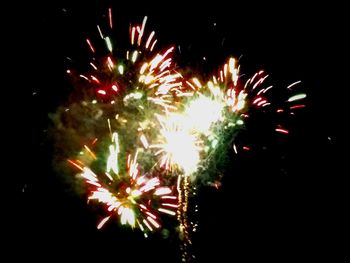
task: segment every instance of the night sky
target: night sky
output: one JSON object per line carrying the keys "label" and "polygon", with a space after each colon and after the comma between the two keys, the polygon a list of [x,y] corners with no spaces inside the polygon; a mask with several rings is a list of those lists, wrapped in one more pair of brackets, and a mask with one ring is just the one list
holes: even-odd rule
{"label": "night sky", "polygon": [[[301,90],[307,93],[307,107],[286,122],[290,131],[288,136],[269,133],[260,129],[265,119],[257,119],[242,136],[251,145],[253,150],[234,155],[223,176],[220,190],[207,186],[200,187],[196,201],[200,212],[193,216],[199,223],[198,231],[193,237],[193,252],[199,262],[226,262],[260,260],[271,260],[334,259],[344,247],[338,236],[342,231],[343,173],[337,165],[339,138],[337,132],[342,120],[339,114],[342,110],[341,95],[343,91],[341,67],[344,29],[345,22],[339,7],[319,6],[308,7],[298,3],[270,5],[236,2],[227,4],[216,1],[191,7],[185,2],[163,2],[160,6],[112,1],[87,1],[83,4],[55,0],[47,4],[35,4],[8,9],[19,19],[14,30],[14,45],[20,66],[15,75],[16,107],[23,107],[23,115],[13,120],[18,146],[26,149],[17,157],[13,157],[11,163],[15,169],[9,176],[14,182],[15,202],[9,215],[11,223],[10,245],[17,251],[13,256],[29,260],[77,259],[80,263],[98,256],[101,262],[118,262],[130,258],[132,262],[180,262],[179,241],[175,238],[163,239],[157,234],[146,241],[139,233],[110,224],[100,231],[96,230],[97,215],[84,199],[71,190],[61,175],[55,173],[52,167],[52,148],[47,131],[51,124],[48,115],[64,102],[71,90],[65,74],[67,56],[77,59],[87,57],[85,38],[96,33],[96,21],[112,6],[114,23],[121,45],[128,43],[128,24],[141,22],[144,16],[148,16],[148,28],[156,31],[159,47],[174,44],[180,47],[175,58],[181,66],[188,66],[209,74],[230,56],[241,57],[241,72],[253,73],[261,69],[268,73],[275,87],[282,88],[297,80],[302,80]],[[340,14],[331,20],[329,14]]]}

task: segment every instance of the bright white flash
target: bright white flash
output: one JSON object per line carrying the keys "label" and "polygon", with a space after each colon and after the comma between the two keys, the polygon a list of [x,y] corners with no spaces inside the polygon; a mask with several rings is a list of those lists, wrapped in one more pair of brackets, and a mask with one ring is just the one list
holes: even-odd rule
{"label": "bright white flash", "polygon": [[200,133],[207,135],[210,133],[210,129],[213,124],[223,119],[223,112],[224,104],[220,101],[210,97],[200,96],[189,104],[185,111],[185,116],[188,116],[187,124],[191,128]]}
{"label": "bright white flash", "polygon": [[196,145],[196,140],[197,142],[196,136],[192,135],[185,131],[172,131],[166,130],[161,132],[164,137],[166,142],[163,149],[166,153],[167,157],[171,160],[171,162],[178,165],[183,168],[185,174],[190,174],[196,171],[198,164],[200,160],[199,151],[198,147]]}
{"label": "bright white flash", "polygon": [[161,160],[161,166],[164,166],[167,170],[173,166],[177,166],[183,169],[184,173],[188,175],[196,171],[200,160],[200,150],[198,138],[193,134],[191,134],[190,130],[186,129],[184,123],[188,123],[188,118],[186,118],[182,115],[174,114],[166,116],[158,116],[159,121],[162,127],[160,131],[161,137],[161,144],[152,145],[151,148],[157,148],[160,150],[156,153],[162,155]]}

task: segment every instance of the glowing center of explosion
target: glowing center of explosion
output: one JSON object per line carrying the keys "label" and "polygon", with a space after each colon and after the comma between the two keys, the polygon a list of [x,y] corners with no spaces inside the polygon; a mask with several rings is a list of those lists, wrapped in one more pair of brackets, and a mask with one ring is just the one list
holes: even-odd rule
{"label": "glowing center of explosion", "polygon": [[165,130],[160,133],[164,136],[166,142],[164,145],[164,150],[167,154],[167,158],[165,158],[165,163],[168,159],[175,164],[181,167],[187,175],[192,173],[197,170],[200,159],[199,153],[198,146],[196,146],[196,140],[197,142],[196,136],[192,135],[185,131],[169,131]]}
{"label": "glowing center of explosion", "polygon": [[210,98],[204,96],[200,96],[200,97],[190,103],[186,109],[185,114],[188,118],[187,123],[188,127],[192,128],[198,132],[207,135],[211,132],[210,129],[213,124],[223,119],[223,111],[224,105],[221,101],[217,101]]}

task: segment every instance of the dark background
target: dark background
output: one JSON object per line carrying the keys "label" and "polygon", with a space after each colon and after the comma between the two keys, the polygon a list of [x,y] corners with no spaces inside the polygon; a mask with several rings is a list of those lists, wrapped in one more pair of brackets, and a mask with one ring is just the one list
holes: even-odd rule
{"label": "dark background", "polygon": [[342,119],[344,79],[343,68],[346,23],[340,6],[321,4],[307,6],[297,2],[276,4],[216,1],[189,6],[189,2],[164,2],[159,4],[112,1],[86,1],[82,3],[56,0],[49,3],[34,3],[8,8],[13,26],[10,37],[5,38],[15,50],[12,68],[15,72],[10,90],[23,114],[12,119],[16,144],[10,163],[14,169],[8,177],[13,178],[15,194],[8,219],[11,223],[9,243],[15,256],[48,262],[58,259],[88,261],[94,257],[115,263],[131,257],[131,262],[180,262],[179,242],[175,239],[165,240],[156,235],[145,241],[140,235],[111,224],[101,231],[96,230],[97,215],[53,171],[51,149],[47,139],[47,130],[50,124],[47,113],[55,111],[69,93],[69,86],[65,78],[66,62],[65,57],[84,58],[85,38],[97,34],[96,25],[109,7],[113,8],[114,25],[122,43],[126,44],[128,24],[141,22],[144,16],[148,16],[148,29],[155,29],[160,46],[175,44],[180,46],[179,63],[209,73],[223,63],[228,56],[241,57],[242,71],[252,73],[263,68],[268,73],[274,86],[280,88],[298,80],[302,80],[301,89],[307,93],[307,107],[295,117],[287,121],[291,134],[287,136],[260,134],[258,124],[245,133],[254,150],[234,156],[224,175],[220,190],[210,187],[201,187],[196,200],[200,212],[194,216],[199,222],[198,232],[193,237],[193,251],[199,262],[228,262],[240,260],[298,260],[333,259],[341,255],[344,246],[341,240],[343,233],[344,173],[340,168],[339,137],[338,132]]}

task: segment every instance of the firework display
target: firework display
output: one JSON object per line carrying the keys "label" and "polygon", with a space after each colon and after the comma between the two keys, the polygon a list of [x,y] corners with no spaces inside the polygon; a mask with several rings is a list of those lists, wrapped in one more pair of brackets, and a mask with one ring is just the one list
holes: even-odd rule
{"label": "firework display", "polygon": [[[169,217],[177,218],[180,236],[185,245],[191,244],[191,225],[187,216],[190,196],[199,182],[215,186],[220,179],[216,161],[231,151],[237,153],[250,147],[235,143],[235,137],[249,119],[252,110],[272,112],[276,114],[293,114],[297,110],[306,106],[301,101],[307,96],[295,88],[299,81],[289,85],[286,90],[291,92],[286,98],[276,102],[276,98],[270,96],[274,88],[268,82],[268,75],[263,71],[259,71],[248,79],[242,75],[240,66],[235,58],[230,57],[208,79],[204,79],[198,72],[184,73],[173,60],[175,47],[158,48],[155,32],[147,29],[147,17],[138,25],[132,25],[129,29],[130,39],[129,48],[124,50],[115,46],[117,42],[109,32],[113,32],[112,10],[108,9],[108,19],[105,26],[97,25],[96,34],[99,38],[95,42],[88,38],[84,41],[92,56],[84,71],[71,67],[67,69],[67,74],[76,88],[72,93],[71,100],[63,107],[59,108],[54,118],[60,137],[70,154],[65,156],[72,171],[76,171],[79,179],[85,186],[88,203],[99,205],[104,208],[103,218],[96,224],[99,229],[113,220],[124,226],[140,229],[146,237],[152,232],[162,228],[162,222]],[[288,135],[288,129],[281,124],[275,124],[270,131]]]}

